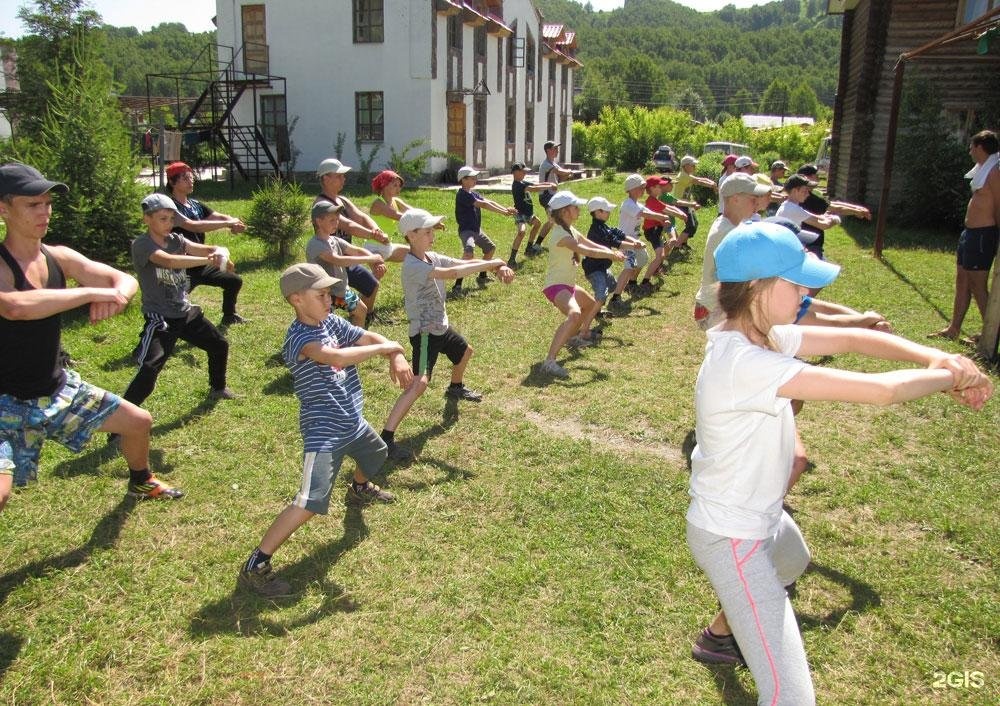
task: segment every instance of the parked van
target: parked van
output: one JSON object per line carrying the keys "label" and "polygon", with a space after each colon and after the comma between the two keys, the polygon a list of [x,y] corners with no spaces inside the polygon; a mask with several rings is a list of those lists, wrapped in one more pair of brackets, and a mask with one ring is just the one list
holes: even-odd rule
{"label": "parked van", "polygon": [[746,145],[728,142],[708,142],[704,146],[701,154],[706,154],[712,152],[720,152],[726,155],[734,154],[739,155],[750,155],[750,148]]}

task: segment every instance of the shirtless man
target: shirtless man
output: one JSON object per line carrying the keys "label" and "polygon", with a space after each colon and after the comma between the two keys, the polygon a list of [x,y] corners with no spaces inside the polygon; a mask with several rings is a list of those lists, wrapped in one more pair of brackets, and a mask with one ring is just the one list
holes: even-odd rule
{"label": "shirtless man", "polygon": [[985,129],[973,136],[970,141],[969,152],[976,164],[965,176],[971,180],[972,195],[968,205],[965,220],[965,228],[960,237],[957,254],[956,287],[952,318],[947,327],[929,336],[953,339],[958,336],[970,303],[974,299],[981,314],[985,320],[988,294],[987,285],[989,271],[997,252],[1000,220],[1000,171],[998,167],[998,153],[1000,149],[1000,142],[994,132]]}

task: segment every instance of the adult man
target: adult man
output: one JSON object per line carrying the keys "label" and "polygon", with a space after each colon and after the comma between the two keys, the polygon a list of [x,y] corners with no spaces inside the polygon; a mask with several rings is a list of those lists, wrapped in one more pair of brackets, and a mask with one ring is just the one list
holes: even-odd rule
{"label": "adult man", "polygon": [[976,165],[964,176],[971,181],[972,194],[966,211],[965,228],[960,236],[957,253],[956,284],[952,317],[947,327],[930,335],[953,339],[959,335],[970,302],[974,299],[981,314],[985,320],[988,295],[988,274],[998,249],[998,225],[1000,221],[1000,171],[998,167],[998,154],[1000,143],[995,132],[984,130],[971,137],[969,153]]}
{"label": "adult man", "polygon": [[[573,176],[572,170],[566,169],[556,162],[561,144],[550,140],[544,143],[543,148],[545,156],[539,167],[539,181],[556,184]],[[548,218],[542,227],[536,240],[527,247],[534,254],[538,254],[541,250],[541,244],[554,225],[552,219]],[[556,193],[556,188],[544,190],[539,196],[539,203],[548,211],[548,202]]]}
{"label": "adult man", "polygon": [[717,302],[717,278],[714,254],[720,243],[731,230],[754,214],[758,198],[770,194],[770,188],[759,183],[749,174],[737,173],[728,177],[720,188],[720,198],[725,198],[725,209],[713,223],[707,236],[701,284],[695,298],[694,319],[704,331],[720,322],[724,316]]}
{"label": "adult man", "polygon": [[[6,225],[6,238],[0,246],[0,387],[0,510],[6,505],[13,485],[23,486],[36,477],[39,456],[44,439],[52,437],[75,452],[81,449],[96,430],[120,435],[120,447],[130,469],[129,494],[137,497],[179,498],[184,494],[154,478],[149,469],[149,436],[152,420],[147,412],[113,394],[85,383],[75,371],[64,369],[60,361],[61,313],[88,304],[92,324],[122,312],[139,287],[132,276],[91,260],[67,247],[42,245],[51,216],[52,192],[68,193],[67,185],[47,180],[35,168],[15,162],[0,166],[0,214]],[[80,286],[66,289],[65,276],[74,279]]]}
{"label": "adult man", "polygon": [[373,242],[365,243],[365,248],[382,257],[382,261],[373,264],[370,272],[358,264],[347,268],[348,284],[359,293],[371,317],[379,286],[379,281],[386,271],[385,260],[401,262],[409,250],[407,246],[391,244],[389,238],[371,217],[360,209],[349,199],[341,194],[346,182],[346,175],[352,168],[333,158],[322,160],[317,169],[321,191],[314,201],[326,200],[341,207],[338,232],[334,234],[350,243],[354,235]]}
{"label": "adult man", "polygon": [[[235,233],[243,233],[247,226],[241,219],[214,211],[189,195],[194,191],[195,176],[191,167],[183,162],[174,162],[166,167],[167,193],[177,206],[173,230],[195,243],[205,244],[205,232],[226,228]],[[223,317],[221,322],[223,326],[245,323],[245,319],[236,312],[236,301],[243,282],[235,272],[226,271],[210,265],[188,269],[191,290],[201,284],[221,288],[223,292]]]}

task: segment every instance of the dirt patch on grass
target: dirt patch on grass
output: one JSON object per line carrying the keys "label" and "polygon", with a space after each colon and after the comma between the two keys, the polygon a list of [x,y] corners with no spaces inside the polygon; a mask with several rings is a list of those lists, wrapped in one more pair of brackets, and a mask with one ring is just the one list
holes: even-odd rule
{"label": "dirt patch on grass", "polygon": [[[518,400],[507,400],[501,403],[501,407],[505,412],[523,419],[533,424],[546,433],[588,442],[601,449],[618,454],[632,454],[653,456],[676,463],[685,463],[685,457],[680,448],[659,442],[651,441],[637,441],[622,434],[615,430],[564,416],[553,418],[532,410]],[[642,433],[653,433],[652,430],[638,429]]]}

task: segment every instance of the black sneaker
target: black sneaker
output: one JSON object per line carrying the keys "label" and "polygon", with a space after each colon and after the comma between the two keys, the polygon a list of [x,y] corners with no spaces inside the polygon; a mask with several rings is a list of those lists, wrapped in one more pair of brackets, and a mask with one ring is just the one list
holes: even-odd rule
{"label": "black sneaker", "polygon": [[707,664],[724,664],[742,666],[747,666],[738,645],[733,635],[715,636],[706,627],[699,636],[692,647],[692,657],[697,661]]}
{"label": "black sneaker", "polygon": [[445,392],[445,396],[452,399],[476,402],[482,401],[484,395],[463,385],[458,387],[449,386]]}
{"label": "black sneaker", "polygon": [[230,314],[224,315],[221,321],[221,326],[228,326],[242,324],[247,323],[247,320],[239,314],[234,313]]}
{"label": "black sneaker", "polygon": [[276,577],[272,572],[270,560],[249,571],[241,570],[237,581],[238,587],[252,591],[264,597],[273,598],[286,597],[292,595],[291,588],[288,583]]}
{"label": "black sneaker", "polygon": [[350,501],[357,503],[379,502],[386,503],[392,503],[395,499],[394,495],[389,492],[384,490],[369,480],[363,485],[357,485],[353,482],[349,484],[347,496]]}
{"label": "black sneaker", "polygon": [[210,391],[209,396],[209,400],[229,400],[236,399],[236,394],[227,387],[224,388]]}

